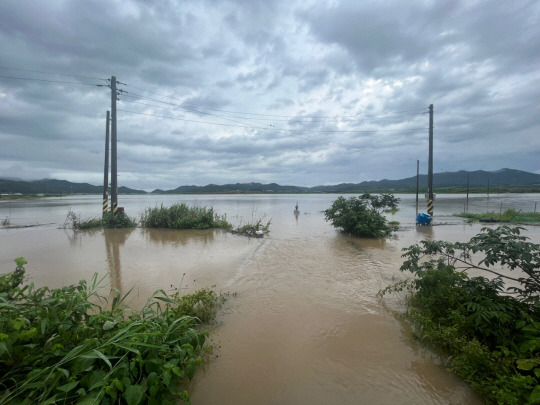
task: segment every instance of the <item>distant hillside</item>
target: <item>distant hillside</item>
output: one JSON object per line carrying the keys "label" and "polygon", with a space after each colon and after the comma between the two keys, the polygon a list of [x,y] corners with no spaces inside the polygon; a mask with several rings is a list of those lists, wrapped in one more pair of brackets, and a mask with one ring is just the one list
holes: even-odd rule
{"label": "distant hillside", "polygon": [[[469,176],[469,188],[487,188],[489,183],[490,188],[494,189],[498,187],[513,188],[527,187],[528,188],[540,188],[540,175],[523,171],[510,169],[502,169],[495,171],[473,171],[469,172],[465,171],[434,173],[433,178],[433,186],[435,190],[438,188],[465,188],[467,185],[467,175]],[[369,181],[356,184],[345,183],[332,186],[322,186],[312,187],[310,191],[333,192],[370,191],[385,190],[391,190],[400,191],[416,189],[416,176],[411,177],[399,180],[391,180]],[[419,175],[419,185],[420,189],[427,189],[428,175]]]}
{"label": "distant hillside", "polygon": [[290,186],[282,186],[275,183],[266,184],[256,183],[238,183],[232,184],[219,185],[211,184],[204,186],[181,186],[173,190],[164,191],[162,190],[155,190],[151,193],[158,194],[176,194],[199,193],[239,193],[258,192],[262,193],[267,192],[276,192],[293,193],[310,191],[310,189],[306,187]]}
{"label": "distant hillside", "polygon": [[[274,183],[267,184],[255,183],[242,183],[219,185],[211,184],[204,186],[181,186],[173,190],[155,190],[151,193],[158,194],[222,193],[248,193],[252,192],[265,193],[297,193],[310,192],[333,193],[390,191],[411,191],[416,189],[416,175],[405,179],[395,180],[366,181],[359,183],[343,183],[335,185],[310,187],[284,186]],[[464,189],[467,185],[467,174],[469,175],[469,188],[488,188],[488,182],[493,191],[498,187],[511,188],[536,188],[540,190],[540,175],[523,171],[510,169],[502,169],[495,171],[476,171],[468,172],[464,171],[435,173],[433,177],[434,189]],[[421,190],[427,189],[427,175],[419,175],[419,186]]]}
{"label": "distant hillside", "polygon": [[[416,175],[405,179],[395,180],[366,181],[359,183],[343,183],[335,185],[308,187],[304,187],[288,185],[252,183],[240,183],[220,185],[210,184],[203,186],[180,186],[173,190],[154,190],[152,194],[186,194],[209,193],[303,193],[308,192],[331,193],[356,193],[386,191],[403,192],[416,190]],[[476,171],[468,172],[464,171],[435,173],[433,181],[435,191],[443,189],[450,192],[455,191],[463,191],[467,184],[467,174],[469,177],[469,185],[471,189],[487,189],[489,180],[490,187],[494,192],[498,187],[510,189],[540,192],[540,175],[524,171],[509,169],[503,169],[495,171]],[[28,181],[0,179],[0,193],[43,194],[102,194],[102,186],[96,186],[86,183],[72,183],[64,180],[46,179],[34,181]],[[147,194],[142,190],[131,189],[123,186],[118,189],[120,194]],[[420,190],[427,190],[427,175],[419,175]]]}
{"label": "distant hillside", "polygon": [[[96,186],[86,183],[73,183],[65,180],[47,179],[32,181],[27,181],[0,179],[0,193],[3,194],[15,193],[26,194],[102,194],[103,190],[103,186]],[[146,191],[132,189],[125,187],[119,187],[118,191],[122,194],[146,194]]]}

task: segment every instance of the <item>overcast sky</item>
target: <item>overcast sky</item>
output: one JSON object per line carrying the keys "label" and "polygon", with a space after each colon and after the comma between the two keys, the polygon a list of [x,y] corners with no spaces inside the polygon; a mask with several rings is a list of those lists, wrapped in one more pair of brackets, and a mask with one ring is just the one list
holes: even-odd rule
{"label": "overcast sky", "polygon": [[1,0],[0,11],[0,177],[27,179],[55,178],[102,185],[105,142],[105,114],[111,107],[111,93],[106,80],[114,74],[119,82],[118,123],[118,185],[148,190],[214,183],[257,182],[307,186],[410,177],[416,174],[416,160],[420,160],[420,173],[427,173],[428,151],[428,105],[434,104],[434,171],[518,169],[540,174],[540,1],[296,1],[292,0],[184,1],[49,1]]}

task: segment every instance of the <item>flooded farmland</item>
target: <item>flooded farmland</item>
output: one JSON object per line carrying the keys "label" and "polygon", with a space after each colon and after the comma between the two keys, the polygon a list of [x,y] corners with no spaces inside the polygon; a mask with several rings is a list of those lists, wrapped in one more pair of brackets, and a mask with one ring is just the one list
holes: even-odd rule
{"label": "flooded farmland", "polygon": [[[193,404],[361,404],[382,403],[405,404],[478,404],[482,403],[464,383],[447,372],[433,354],[415,343],[406,325],[395,318],[392,312],[404,310],[401,297],[389,297],[383,303],[375,296],[379,290],[405,277],[399,270],[401,249],[424,239],[467,240],[479,231],[482,226],[468,224],[451,214],[463,211],[465,200],[463,195],[438,196],[435,205],[435,227],[414,226],[415,195],[401,195],[400,210],[388,218],[401,222],[401,228],[394,238],[383,241],[355,238],[340,233],[325,221],[321,211],[329,207],[337,195],[310,195],[250,195],[120,196],[119,201],[129,216],[138,217],[145,208],[182,202],[213,207],[235,225],[263,217],[271,221],[270,234],[262,239],[250,239],[223,231],[111,230],[77,232],[61,228],[70,209],[84,219],[100,216],[101,196],[83,196],[0,202],[0,219],[7,218],[12,226],[40,225],[23,228],[0,228],[0,264],[3,273],[14,269],[13,259],[22,255],[28,260],[27,273],[35,284],[56,287],[90,277],[96,272],[106,277],[105,282],[124,291],[134,288],[132,305],[139,306],[157,289],[190,291],[212,285],[216,291],[236,293],[227,303],[212,334],[215,353],[204,371],[200,370],[191,386]],[[507,195],[469,197],[469,212],[497,211],[511,208],[532,211],[540,196],[536,194]],[[540,227],[529,227],[526,233],[535,243],[540,243]],[[292,214],[297,201],[300,215]]]}

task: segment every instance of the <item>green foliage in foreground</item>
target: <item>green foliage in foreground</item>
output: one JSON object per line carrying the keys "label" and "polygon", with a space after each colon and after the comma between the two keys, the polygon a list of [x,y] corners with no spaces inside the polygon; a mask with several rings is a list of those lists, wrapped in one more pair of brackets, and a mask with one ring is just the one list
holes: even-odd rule
{"label": "green foliage in foreground", "polygon": [[222,228],[229,229],[232,225],[227,222],[225,214],[221,216],[216,213],[212,207],[189,206],[183,203],[181,204],[175,204],[169,207],[162,206],[153,208],[147,208],[141,216],[141,226],[149,228],[182,229],[199,229]]}
{"label": "green foliage in foreground", "polygon": [[[77,285],[54,289],[45,287],[37,289],[31,284],[23,285],[25,259],[18,258],[15,272],[0,276],[0,404],[129,404],[175,404],[178,399],[189,403],[189,393],[181,387],[182,383],[193,378],[196,368],[202,365],[204,355],[209,349],[204,348],[208,332],[200,329],[201,322],[211,322],[224,299],[207,289],[183,297],[178,294],[170,296],[160,289],[140,312],[132,312],[123,303],[129,293],[123,296],[115,289],[111,304],[97,293],[98,282],[95,276],[90,284],[83,280]],[[106,303],[109,310],[95,303]]]}
{"label": "green foliage in foreground", "polygon": [[535,223],[540,222],[540,213],[528,212],[519,212],[513,209],[508,209],[501,214],[494,212],[488,212],[476,214],[472,213],[462,213],[454,214],[455,216],[472,219],[472,220],[489,219],[498,221],[502,222],[525,223]]}
{"label": "green foliage in foreground", "polygon": [[330,208],[324,211],[326,221],[331,221],[332,225],[354,235],[378,238],[383,238],[389,235],[397,229],[396,222],[388,223],[383,214],[385,212],[396,209],[400,200],[391,194],[371,195],[366,193],[358,197],[351,197],[347,199],[341,196],[335,200]]}
{"label": "green foliage in foreground", "polygon": [[[414,245],[404,249],[406,259],[400,270],[412,272],[416,277],[396,284],[384,290],[380,294],[405,290],[410,291],[409,306],[406,316],[415,326],[418,337],[446,354],[448,366],[459,376],[466,380],[490,404],[540,404],[540,245],[530,243],[526,238],[520,235],[520,229],[503,226],[496,229],[485,228],[467,243],[451,243],[440,241],[424,241],[419,245]],[[487,272],[497,277],[490,279],[482,277],[469,277],[466,272],[471,269]],[[516,271],[522,275],[511,277],[512,271]],[[512,286],[507,288],[505,281],[510,281]]]}

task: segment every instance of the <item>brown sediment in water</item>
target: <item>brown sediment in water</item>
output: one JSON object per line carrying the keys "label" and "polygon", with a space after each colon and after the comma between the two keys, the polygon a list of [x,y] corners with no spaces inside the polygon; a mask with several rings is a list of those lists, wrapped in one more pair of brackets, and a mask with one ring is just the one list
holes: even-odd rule
{"label": "brown sediment in water", "polygon": [[[13,259],[22,255],[28,260],[27,273],[36,284],[57,287],[91,278],[95,272],[106,276],[106,282],[124,292],[134,287],[131,304],[139,308],[156,289],[189,291],[212,286],[219,292],[236,292],[238,296],[230,298],[219,318],[220,324],[213,328],[212,340],[217,348],[211,360],[190,385],[193,404],[329,404],[387,403],[406,404],[478,404],[482,403],[466,384],[445,370],[437,357],[414,341],[407,327],[389,312],[403,310],[403,300],[395,295],[387,297],[384,304],[375,296],[379,290],[407,276],[400,272],[402,248],[425,239],[466,240],[478,232],[482,226],[457,223],[453,226],[417,227],[407,222],[396,236],[385,241],[353,238],[336,231],[324,221],[320,211],[328,205],[320,196],[309,196],[312,206],[303,200],[302,205],[309,215],[292,216],[289,204],[263,201],[272,223],[269,234],[261,239],[239,237],[223,230],[181,231],[132,229],[84,231],[60,230],[55,226],[20,229],[0,230],[0,264],[4,273],[14,268]],[[233,215],[237,206],[248,216],[252,210],[251,202],[245,204],[241,198],[228,201],[219,211]],[[540,237],[536,227],[533,242],[539,243]],[[405,210],[395,215],[405,216]],[[57,220],[64,221],[65,213]]]}

